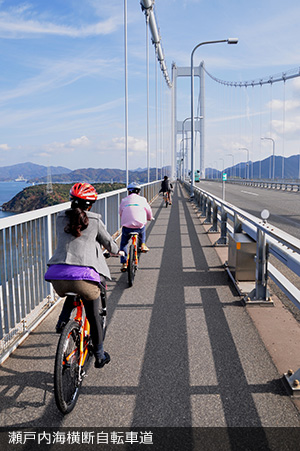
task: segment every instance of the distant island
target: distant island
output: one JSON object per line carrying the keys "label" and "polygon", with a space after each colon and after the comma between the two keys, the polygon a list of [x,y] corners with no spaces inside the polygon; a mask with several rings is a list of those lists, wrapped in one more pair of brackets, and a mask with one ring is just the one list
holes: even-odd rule
{"label": "distant island", "polygon": [[[0,182],[24,181],[31,185],[21,191],[9,201],[4,203],[1,207],[3,211],[14,213],[21,213],[30,211],[65,202],[69,200],[69,191],[72,185],[77,182],[85,182],[93,184],[99,194],[105,192],[119,189],[125,187],[126,174],[125,170],[105,168],[86,168],[78,169],[73,171],[67,168],[50,166],[50,167],[34,164],[29,162],[10,166],[0,167]],[[142,184],[148,182],[148,169],[139,168],[134,171],[129,171],[129,182],[134,181]],[[149,173],[150,182],[162,178],[162,174],[170,173],[170,167],[165,167],[162,169],[150,168]],[[51,183],[52,187],[52,192],[47,192],[47,183]]]}
{"label": "distant island", "polygon": [[[47,184],[38,184],[40,185],[30,186],[25,188],[10,200],[2,205],[2,210],[5,211],[15,213],[22,213],[35,210],[69,201],[69,192],[72,184],[52,184],[52,192],[47,192]],[[98,194],[114,190],[120,189],[125,187],[125,185],[120,183],[104,183],[100,184],[96,183],[93,185],[98,193]]]}
{"label": "distant island", "polygon": [[28,181],[34,178],[35,179],[46,177],[49,172],[54,175],[65,174],[71,172],[71,170],[67,168],[59,166],[58,167],[50,166],[50,167],[39,165],[32,163],[28,162],[9,166],[0,167],[0,182],[19,181]]}
{"label": "distant island", "polygon": [[[0,167],[0,182],[17,181],[26,181],[30,184],[37,184],[46,183],[50,180],[54,183],[73,183],[77,182],[100,183],[125,183],[126,179],[126,170],[106,168],[84,168],[73,170],[63,167],[45,166],[34,164],[29,162],[10,166]],[[129,171],[129,181],[135,181],[141,183],[147,183],[148,179],[148,172],[147,168],[140,168],[133,171]],[[161,174],[170,173],[170,167],[165,167],[162,169],[150,168],[149,173],[150,182],[162,178]]]}

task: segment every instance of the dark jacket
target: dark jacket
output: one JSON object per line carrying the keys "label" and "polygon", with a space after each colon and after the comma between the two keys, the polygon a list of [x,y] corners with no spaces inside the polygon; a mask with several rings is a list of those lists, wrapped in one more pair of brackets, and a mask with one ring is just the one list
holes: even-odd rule
{"label": "dark jacket", "polygon": [[169,179],[165,179],[167,180],[163,180],[161,184],[161,188],[159,192],[167,192],[172,190],[172,184],[171,184]]}

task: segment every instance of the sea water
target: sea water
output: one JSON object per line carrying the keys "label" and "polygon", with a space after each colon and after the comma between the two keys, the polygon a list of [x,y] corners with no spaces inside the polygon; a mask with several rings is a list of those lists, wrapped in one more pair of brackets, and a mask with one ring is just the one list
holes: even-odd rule
{"label": "sea water", "polygon": [[[7,202],[12,199],[15,195],[24,189],[24,188],[29,186],[28,183],[24,182],[18,182],[12,181],[14,182],[0,182],[0,207],[1,207],[3,203]],[[0,219],[14,214],[14,213],[3,211],[0,208]]]}

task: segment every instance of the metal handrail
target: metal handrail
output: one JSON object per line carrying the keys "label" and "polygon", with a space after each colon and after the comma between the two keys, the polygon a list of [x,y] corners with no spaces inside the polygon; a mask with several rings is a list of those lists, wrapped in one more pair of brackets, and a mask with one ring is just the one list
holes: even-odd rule
{"label": "metal handrail", "polygon": [[[216,244],[227,244],[227,231],[235,232],[236,230],[243,231],[250,236],[253,240],[257,242],[259,233],[262,233],[265,238],[263,242],[265,247],[264,252],[265,254],[269,253],[291,270],[298,276],[300,276],[300,240],[265,221],[262,220],[198,187],[194,187],[194,200],[198,205],[200,210],[205,213],[206,219],[205,223],[211,223],[211,217],[214,218],[211,230],[215,232],[220,222],[221,226],[221,236]],[[261,279],[268,280],[268,275],[300,310],[300,290],[272,265],[268,261],[268,264],[262,265],[256,271],[256,275],[264,269],[265,274],[260,274]],[[256,289],[253,295],[257,300],[257,295],[258,287],[260,294],[264,292],[264,300],[268,300],[268,295],[267,286],[259,287],[260,280],[255,279]],[[260,250],[257,244],[256,264],[260,260],[258,255]],[[189,193],[190,188],[190,184],[184,181],[184,185]],[[228,224],[228,220],[232,221],[233,225]],[[211,211],[208,214],[208,206]]]}
{"label": "metal handrail", "polygon": [[[0,364],[4,361],[11,353],[52,309],[59,299],[53,293],[52,285],[44,281],[44,274],[47,266],[47,262],[51,256],[56,246],[56,214],[70,207],[70,201],[53,206],[0,219],[0,354]],[[100,194],[93,207],[93,211],[101,214],[104,223],[109,233],[116,236],[120,230],[119,205],[122,199],[127,193],[126,188]],[[142,185],[141,193],[149,202],[156,197],[160,188],[161,180]]]}

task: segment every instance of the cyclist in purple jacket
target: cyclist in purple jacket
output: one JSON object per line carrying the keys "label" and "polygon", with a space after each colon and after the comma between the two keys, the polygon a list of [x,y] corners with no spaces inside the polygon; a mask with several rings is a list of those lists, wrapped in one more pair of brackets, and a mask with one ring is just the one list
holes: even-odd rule
{"label": "cyclist in purple jacket", "polygon": [[101,292],[101,284],[105,285],[105,278],[110,278],[110,273],[102,252],[101,245],[112,254],[118,254],[118,246],[106,230],[99,214],[90,212],[92,205],[97,199],[97,193],[94,187],[87,183],[76,183],[70,191],[71,208],[60,213],[57,217],[57,248],[48,263],[49,268],[45,275],[45,280],[50,281],[58,294],[62,297],[67,296],[56,327],[58,334],[68,321],[73,307],[74,296],[66,294],[71,292],[76,293],[81,297],[89,323],[95,358],[95,368],[101,368],[111,360],[109,354],[103,350],[103,333],[102,326],[99,316],[99,308]]}

